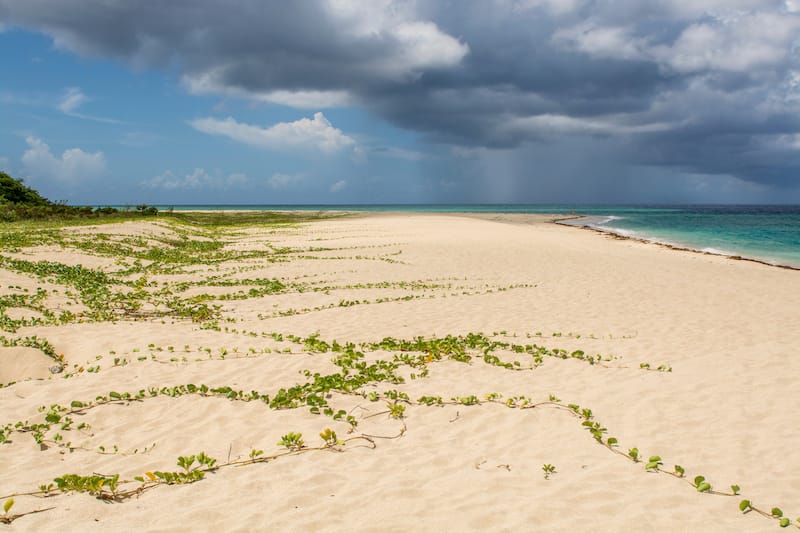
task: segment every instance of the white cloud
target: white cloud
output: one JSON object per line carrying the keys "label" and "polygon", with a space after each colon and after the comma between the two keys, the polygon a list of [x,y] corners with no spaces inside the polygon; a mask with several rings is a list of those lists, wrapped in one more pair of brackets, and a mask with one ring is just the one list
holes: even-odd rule
{"label": "white cloud", "polygon": [[225,75],[225,68],[217,68],[198,75],[187,75],[182,78],[183,83],[191,94],[221,94],[227,96],[244,98],[301,109],[315,109],[341,107],[351,104],[353,100],[350,94],[344,90],[294,90],[248,91],[229,85],[224,81]]}
{"label": "white cloud", "polygon": [[396,2],[389,0],[375,0],[368,2],[353,0],[327,0],[327,11],[336,18],[342,31],[354,37],[364,39],[384,39],[395,46],[386,49],[386,54],[364,63],[363,69],[374,75],[378,74],[391,79],[415,78],[425,69],[448,68],[458,65],[469,52],[469,46],[458,39],[441,31],[435,23],[419,20],[414,2]]}
{"label": "white cloud", "polygon": [[329,190],[331,191],[329,192],[335,193],[339,192],[344,189],[347,185],[347,184],[346,180],[339,180],[331,185]]}
{"label": "white cloud", "polygon": [[225,186],[230,187],[238,187],[247,184],[249,180],[245,174],[241,173],[234,173],[228,175],[224,182]]}
{"label": "white cloud", "polygon": [[800,109],[800,71],[793,69],[789,69],[781,83],[777,84],[774,91],[763,102],[762,109],[778,113],[797,113]]}
{"label": "white cloud", "polygon": [[305,149],[312,148],[327,153],[337,152],[346,148],[355,148],[355,141],[331,124],[322,113],[314,113],[313,119],[303,118],[294,122],[284,123],[279,123],[267,128],[241,123],[230,117],[223,120],[212,118],[197,119],[190,123],[194,128],[205,133],[225,136],[239,142],[263,148],[274,149]]}
{"label": "white cloud", "polygon": [[193,188],[192,185],[198,184],[187,177],[182,179],[177,177],[169,169],[161,174],[153,177],[143,182],[143,185],[153,188],[159,188],[167,190],[172,190],[182,188]]}
{"label": "white cloud", "polygon": [[89,100],[79,87],[67,87],[62,98],[57,107],[61,111],[66,114],[70,114],[74,112],[84,103]]}
{"label": "white cloud", "polygon": [[785,62],[789,50],[800,29],[800,18],[794,15],[758,13],[745,16],[732,16],[717,19],[713,21],[693,24],[686,28],[671,46],[659,46],[652,49],[651,54],[654,58],[668,64],[680,72],[690,72],[708,69],[735,72],[747,72],[760,68],[769,68]]}
{"label": "white cloud", "polygon": [[762,135],[757,139],[758,145],[767,149],[774,148],[793,151],[800,152],[800,134],[795,133],[791,134],[776,134]]}
{"label": "white cloud", "polygon": [[239,173],[235,173],[225,176],[219,173],[211,174],[207,172],[204,168],[195,168],[193,172],[182,177],[176,176],[172,171],[168,170],[143,182],[146,187],[168,190],[205,189],[226,189],[238,187],[244,185],[249,181],[246,175]]}
{"label": "white cloud", "polygon": [[646,47],[646,43],[642,40],[633,37],[629,34],[629,30],[623,27],[603,26],[596,26],[591,23],[585,23],[558,30],[553,35],[553,43],[565,45],[595,57],[609,57],[623,59],[638,59],[643,57],[645,53],[642,49]]}
{"label": "white cloud", "polygon": [[555,134],[574,134],[619,135],[665,131],[675,128],[679,123],[655,122],[639,124],[628,124],[624,122],[625,116],[609,116],[591,119],[570,117],[566,115],[544,114],[533,116],[517,118],[509,121],[505,127],[512,132],[517,132],[521,131],[534,134],[546,135]]}
{"label": "white cloud", "polygon": [[583,52],[591,57],[654,61],[666,69],[682,73],[693,73],[708,70],[715,71],[745,73],[758,69],[769,70],[785,63],[800,29],[800,17],[790,12],[783,13],[747,12],[725,10],[717,12],[713,10],[720,2],[708,1],[707,9],[698,12],[698,6],[683,5],[679,2],[667,2],[664,7],[674,11],[676,16],[690,16],[701,17],[698,21],[686,26],[672,42],[653,43],[645,36],[635,34],[636,28],[606,24],[590,21],[556,31],[553,35],[552,42],[557,45]]}
{"label": "white cloud", "polygon": [[530,9],[543,9],[554,15],[565,15],[573,12],[586,3],[585,0],[499,0],[503,4],[511,2],[511,8],[516,11],[522,11]]}
{"label": "white cloud", "polygon": [[59,158],[52,154],[49,147],[44,141],[29,135],[26,139],[28,147],[21,158],[26,170],[35,178],[52,179],[68,182],[73,182],[98,176],[105,171],[106,163],[103,152],[88,153],[78,148],[66,149]]}
{"label": "white cloud", "polygon": [[260,100],[291,107],[305,109],[341,107],[352,103],[352,98],[347,91],[339,90],[321,91],[301,90],[297,91],[281,90],[277,90],[264,93],[257,93],[256,98]]}
{"label": "white cloud", "polygon": [[91,100],[87,95],[85,95],[79,87],[68,87],[64,89],[64,93],[60,100],[56,106],[63,113],[68,116],[81,119],[104,123],[117,124],[122,124],[123,122],[118,120],[109,118],[83,114],[77,111],[83,104]]}
{"label": "white cloud", "polygon": [[347,31],[352,35],[361,36],[375,35],[383,29],[392,25],[395,20],[408,20],[414,18],[414,7],[408,2],[400,3],[389,0],[373,0],[366,2],[355,0],[328,0],[325,4],[327,11],[342,22],[346,22]]}
{"label": "white cloud", "polygon": [[435,23],[418,21],[398,25],[390,32],[401,45],[396,52],[394,60],[381,61],[381,68],[389,68],[388,72],[395,72],[399,74],[432,68],[445,68],[455,66],[469,53],[469,46],[440,31]]}
{"label": "white cloud", "polygon": [[[415,2],[397,2],[393,0],[371,0],[367,2],[355,0],[328,0],[323,2],[328,16],[332,17],[337,28],[337,40],[359,49],[358,59],[348,65],[355,78],[401,81],[417,79],[426,70],[456,67],[470,51],[469,45],[444,32],[433,21],[421,20]],[[244,98],[302,109],[323,109],[351,105],[357,102],[352,92],[339,88],[324,89],[304,88],[293,88],[278,84],[266,83],[262,89],[240,86],[237,82],[243,64],[237,57],[225,63],[185,74],[181,80],[192,94],[216,94]],[[312,63],[319,63],[315,56]]]}
{"label": "white cloud", "polygon": [[670,15],[686,19],[690,19],[710,15],[723,15],[731,13],[754,11],[768,7],[765,5],[770,3],[763,0],[659,0],[660,7]]}
{"label": "white cloud", "polygon": [[282,189],[294,186],[303,182],[306,177],[302,174],[292,174],[274,173],[267,181],[269,186],[274,189]]}

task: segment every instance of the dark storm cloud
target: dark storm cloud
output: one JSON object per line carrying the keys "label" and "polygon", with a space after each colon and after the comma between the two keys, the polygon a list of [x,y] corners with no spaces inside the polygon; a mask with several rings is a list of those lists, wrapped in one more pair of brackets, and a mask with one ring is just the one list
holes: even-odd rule
{"label": "dark storm cloud", "polygon": [[6,21],[52,33],[58,45],[87,55],[120,59],[141,66],[159,66],[175,62],[185,74],[193,76],[220,70],[219,81],[225,85],[253,91],[275,88],[343,87],[365,56],[364,50],[371,46],[377,55],[386,42],[348,42],[340,36],[331,19],[321,15],[324,11],[319,2],[205,1],[138,2],[116,1],[92,2],[73,0],[2,1]]}
{"label": "dark storm cloud", "polygon": [[494,0],[418,2],[275,1],[189,1],[153,2],[53,0],[0,0],[0,22],[46,32],[61,46],[84,55],[115,58],[140,67],[176,66],[190,91],[236,95],[302,107],[325,107],[354,102],[402,127],[417,131],[433,142],[461,146],[523,149],[537,142],[580,146],[585,138],[603,138],[615,146],[614,157],[627,157],[631,163],[679,168],[692,172],[729,174],[755,182],[786,186],[796,185],[800,102],[800,67],[796,58],[800,25],[795,1],[733,0],[616,0]]}

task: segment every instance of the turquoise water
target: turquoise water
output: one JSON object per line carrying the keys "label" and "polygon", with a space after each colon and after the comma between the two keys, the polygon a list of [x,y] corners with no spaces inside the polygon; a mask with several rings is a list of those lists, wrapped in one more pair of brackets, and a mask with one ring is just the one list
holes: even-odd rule
{"label": "turquoise water", "polygon": [[[737,255],[800,268],[800,206],[604,206],[492,204],[480,205],[425,204],[421,205],[200,205],[172,206],[174,210],[296,210],[319,211],[334,210],[396,212],[428,212],[573,213],[587,217],[573,223],[629,236],[727,255]],[[170,206],[158,206],[162,209]]]}
{"label": "turquoise water", "polygon": [[666,208],[623,208],[593,213],[577,223],[606,231],[657,242],[661,242],[718,254],[735,255],[762,260],[770,263],[800,268],[800,206],[694,206]]}

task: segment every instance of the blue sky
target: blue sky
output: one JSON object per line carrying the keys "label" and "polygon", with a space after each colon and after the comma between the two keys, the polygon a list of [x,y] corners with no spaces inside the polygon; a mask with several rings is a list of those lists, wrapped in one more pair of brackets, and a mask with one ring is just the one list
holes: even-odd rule
{"label": "blue sky", "polygon": [[375,1],[321,0],[293,3],[238,0],[223,3],[179,0],[159,5],[124,1],[0,0],[0,168],[41,191],[46,197],[75,204],[314,203],[800,203],[800,17],[795,1],[713,0],[598,1],[594,0]]}

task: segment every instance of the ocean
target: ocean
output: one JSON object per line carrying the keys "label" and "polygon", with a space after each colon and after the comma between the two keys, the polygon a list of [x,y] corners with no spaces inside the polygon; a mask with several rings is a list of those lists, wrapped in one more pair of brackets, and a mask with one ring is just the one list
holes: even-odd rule
{"label": "ocean", "polygon": [[[585,225],[624,236],[720,254],[746,257],[774,264],[800,268],[800,206],[760,206],[756,205],[698,206],[607,206],[563,205],[481,204],[432,204],[360,205],[194,205],[172,206],[173,210],[298,210],[317,211],[336,210],[390,212],[438,212],[557,213],[581,215],[585,217],[570,223],[577,225]],[[163,209],[169,206],[158,206]]]}
{"label": "ocean", "polygon": [[580,224],[625,236],[673,245],[718,254],[751,258],[773,264],[800,268],[800,206],[677,206],[671,207],[620,208],[588,214],[586,218],[575,221]]}

